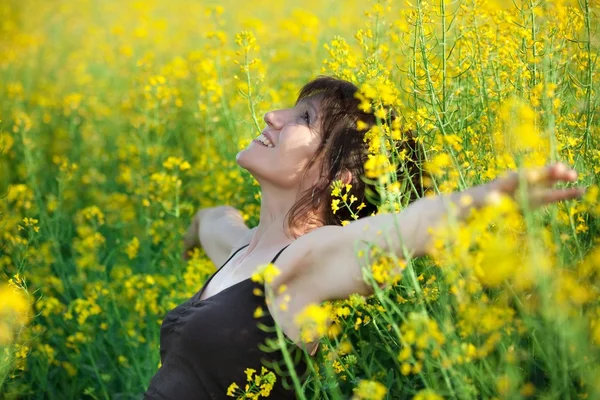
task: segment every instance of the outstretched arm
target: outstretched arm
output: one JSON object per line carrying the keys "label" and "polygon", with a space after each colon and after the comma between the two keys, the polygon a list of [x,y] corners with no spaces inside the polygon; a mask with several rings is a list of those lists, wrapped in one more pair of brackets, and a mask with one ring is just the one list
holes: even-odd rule
{"label": "outstretched arm", "polygon": [[[500,194],[506,194],[519,201],[526,200],[525,208],[534,209],[544,205],[564,200],[580,197],[585,191],[581,188],[554,189],[554,185],[559,182],[576,181],[577,172],[559,163],[541,169],[525,170],[521,177],[518,172],[512,172],[489,183],[476,186],[460,192],[423,198],[411,204],[399,214],[387,214],[370,217],[356,222],[356,226],[348,226],[348,236],[357,240],[375,240],[380,247],[391,251],[401,258],[405,256],[404,249],[413,257],[423,256],[430,251],[431,231],[441,224],[445,217],[454,213],[457,220],[463,220],[473,208],[479,208],[494,203]],[[385,231],[391,239],[389,244],[384,243],[384,238],[378,239],[378,231]],[[520,187],[525,189],[521,194]],[[371,232],[365,235],[364,231]]]}
{"label": "outstretched arm", "polygon": [[198,211],[194,216],[192,222],[183,238],[183,246],[184,248],[182,256],[185,260],[189,260],[189,252],[195,248],[201,246],[209,257],[218,268],[230,255],[234,247],[243,245],[249,242],[252,230],[247,227],[239,210],[229,206],[217,206],[219,207],[204,208]]}
{"label": "outstretched arm", "polygon": [[435,229],[453,209],[458,219],[464,219],[472,208],[479,208],[491,202],[498,194],[506,194],[518,199],[522,193],[527,199],[526,207],[533,208],[558,201],[580,197],[585,190],[579,188],[557,189],[553,187],[556,183],[576,180],[577,172],[560,163],[543,168],[510,173],[489,183],[470,188],[465,191],[419,199],[397,214],[384,214],[360,219],[344,227],[328,226],[316,230],[298,239],[296,254],[306,254],[290,261],[290,266],[274,282],[275,286],[282,284],[297,286],[295,293],[309,293],[307,301],[318,302],[325,300],[347,298],[351,293],[371,294],[372,288],[363,280],[361,268],[356,256],[357,250],[366,249],[366,243],[372,243],[386,251],[392,252],[399,258],[405,258],[406,253],[413,258],[427,254],[430,249],[432,235],[430,229]]}

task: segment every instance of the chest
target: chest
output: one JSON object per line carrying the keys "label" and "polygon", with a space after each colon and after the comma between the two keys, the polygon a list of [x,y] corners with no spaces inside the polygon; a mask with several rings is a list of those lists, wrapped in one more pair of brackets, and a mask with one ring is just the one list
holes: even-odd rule
{"label": "chest", "polygon": [[[170,311],[165,317],[161,326],[161,360],[175,359],[184,360],[195,370],[202,370],[206,368],[229,369],[234,365],[260,364],[263,359],[271,360],[273,351],[267,351],[276,342],[275,322],[268,311],[264,298],[253,293],[260,285],[250,280],[246,280],[232,286],[205,300],[194,297]],[[257,313],[257,308],[263,312]]]}
{"label": "chest", "polygon": [[[188,302],[189,309],[172,310],[175,319],[180,311],[186,316],[183,320],[191,330],[198,329],[202,326],[219,331],[222,337],[227,337],[229,327],[238,332],[244,332],[244,336],[249,332],[260,333],[248,328],[258,326],[264,327],[267,322],[272,333],[275,325],[281,330],[285,339],[291,343],[299,342],[300,330],[295,321],[295,315],[302,310],[309,303],[307,293],[297,293],[297,288],[292,285],[283,293],[277,294],[267,305],[263,285],[251,280],[252,275],[258,270],[269,263],[274,263],[281,251],[273,259],[269,260],[263,256],[245,258],[234,255],[220,268]],[[316,343],[305,343],[312,354],[316,348]],[[209,343],[209,338],[203,338]]]}
{"label": "chest", "polygon": [[228,262],[214,274],[210,277],[203,287],[195,297],[199,300],[205,300],[217,295],[222,292],[243,282],[251,279],[252,275],[262,266],[267,264],[271,261],[264,257],[251,257],[243,259],[236,257]]}
{"label": "chest", "polygon": [[[245,368],[252,368],[259,372],[264,365],[271,370],[286,371],[287,367],[277,345],[277,335],[274,328],[275,322],[268,313],[258,317],[253,313],[257,307],[264,307],[264,297],[253,295],[253,289],[259,285],[248,280],[229,288],[206,300],[199,300],[193,297],[167,313],[161,326],[160,345],[160,355],[165,375],[182,377],[186,381],[200,382],[202,389],[217,393],[225,393],[227,387],[234,382],[242,386],[246,381]],[[298,348],[287,344],[289,351],[295,355],[294,368],[298,371],[305,371],[306,366]],[[281,384],[274,389],[275,398],[289,398],[288,393]]]}

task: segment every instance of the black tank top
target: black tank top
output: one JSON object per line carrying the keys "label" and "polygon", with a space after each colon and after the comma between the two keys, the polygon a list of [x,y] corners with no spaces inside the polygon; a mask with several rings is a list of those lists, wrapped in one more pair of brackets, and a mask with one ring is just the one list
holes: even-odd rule
{"label": "black tank top", "polygon": [[[263,365],[271,371],[280,371],[270,397],[276,399],[296,399],[289,377],[280,351],[263,352],[265,341],[269,338],[277,338],[274,329],[275,323],[266,306],[264,296],[257,296],[252,291],[257,287],[263,290],[262,286],[249,278],[231,286],[204,300],[199,300],[209,281],[246,245],[235,251],[220,269],[215,272],[195,295],[166,314],[160,329],[160,348],[161,366],[150,382],[147,390],[144,394],[145,400],[156,399],[183,400],[192,399],[231,399],[226,394],[229,386],[234,382],[243,389],[248,381],[244,369],[253,367],[259,374]],[[297,365],[296,372],[301,379],[306,372],[306,365],[302,354],[297,346],[289,346]],[[259,318],[254,317],[255,309],[260,306],[266,314]],[[271,262],[274,263],[286,246],[278,252]],[[256,325],[260,323],[273,329],[267,330]],[[272,365],[277,363],[280,369]]]}

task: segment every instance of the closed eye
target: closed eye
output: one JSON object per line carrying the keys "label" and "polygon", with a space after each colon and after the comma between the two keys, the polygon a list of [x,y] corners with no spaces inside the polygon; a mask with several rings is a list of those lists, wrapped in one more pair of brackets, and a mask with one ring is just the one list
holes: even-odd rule
{"label": "closed eye", "polygon": [[307,110],[303,116],[303,118],[306,122],[309,126],[310,124],[310,116],[308,110]]}

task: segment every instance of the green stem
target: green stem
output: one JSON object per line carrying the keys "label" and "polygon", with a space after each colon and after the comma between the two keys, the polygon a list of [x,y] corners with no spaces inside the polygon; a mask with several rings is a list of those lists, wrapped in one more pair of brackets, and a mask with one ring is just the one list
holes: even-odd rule
{"label": "green stem", "polygon": [[109,397],[108,392],[104,382],[103,381],[96,364],[94,356],[92,355],[92,351],[91,347],[89,343],[86,343],[86,348],[88,352],[89,358],[91,362],[93,370],[98,380],[98,383],[101,389],[103,395],[105,399],[110,400],[110,395]]}
{"label": "green stem", "polygon": [[[296,394],[300,400],[307,400],[303,392],[301,383],[296,373],[294,364],[290,357],[290,353],[288,352],[286,340],[282,331],[280,327],[275,323],[275,328],[277,339],[278,346],[283,356],[284,361],[290,373],[290,376],[293,382],[294,387]],[[269,288],[265,288],[265,291],[269,298],[273,298],[273,292]]]}
{"label": "green stem", "polygon": [[[442,114],[445,114],[445,106],[440,103],[431,76],[431,70],[427,58],[427,50],[425,45],[426,41],[423,25],[423,17],[421,4],[421,0],[418,1],[418,11],[417,24],[420,35],[420,48],[424,70],[426,74],[428,87],[433,111],[440,130],[443,136],[447,135],[444,117],[440,117],[440,113],[435,106],[442,108]],[[452,156],[453,162],[459,173],[459,178],[463,187],[467,187],[464,177],[459,167],[459,162],[454,150],[449,146],[447,146],[448,153]],[[443,57],[445,59],[445,53]]]}
{"label": "green stem", "polygon": [[248,51],[245,51],[245,66],[244,64],[246,75],[246,80],[248,89],[247,96],[249,110],[253,119],[257,133],[260,134],[261,130],[260,126],[256,117],[254,102],[252,96],[252,90],[251,81],[250,68],[248,58]]}
{"label": "green stem", "polygon": [[586,75],[587,81],[585,86],[586,94],[586,105],[585,109],[586,117],[586,123],[584,135],[585,139],[585,153],[589,148],[591,139],[590,136],[590,129],[592,120],[593,110],[592,111],[591,97],[593,80],[592,61],[591,36],[591,24],[590,17],[589,0],[583,0],[583,6],[584,16],[586,31],[586,42],[587,66]]}

